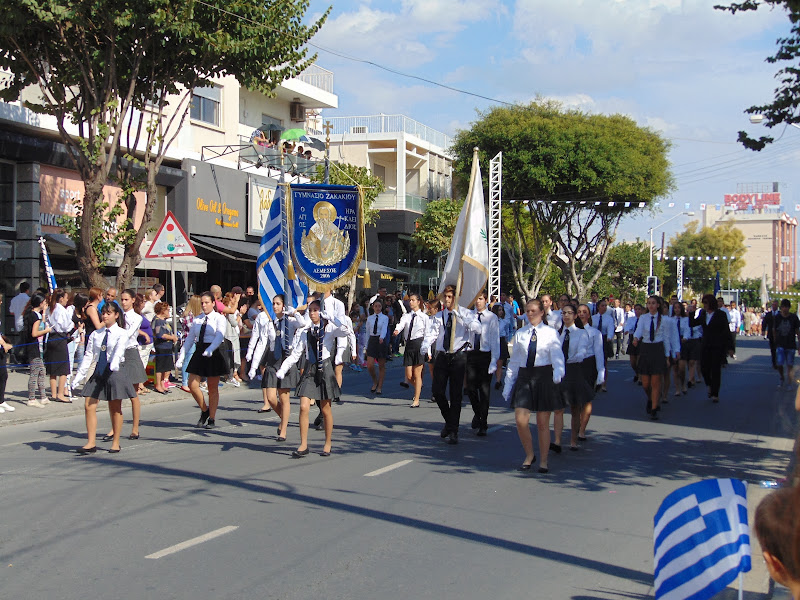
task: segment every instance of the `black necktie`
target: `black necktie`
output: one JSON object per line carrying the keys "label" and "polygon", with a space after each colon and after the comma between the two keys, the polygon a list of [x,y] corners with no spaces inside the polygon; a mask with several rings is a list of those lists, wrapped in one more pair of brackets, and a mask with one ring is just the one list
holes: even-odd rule
{"label": "black necktie", "polygon": [[208,317],[206,317],[201,326],[199,334],[198,343],[204,343],[204,339],[205,333]]}
{"label": "black necktie", "polygon": [[450,348],[452,351],[451,346],[452,332],[452,312],[448,312],[448,317],[445,326],[445,337],[443,345],[446,351]]}
{"label": "black necktie", "polygon": [[282,318],[278,318],[275,325],[276,333],[276,337],[274,345],[274,355],[276,359],[280,360],[283,356],[283,350],[282,327]]}
{"label": "black necktie", "polygon": [[679,335],[679,339],[682,339],[681,325],[680,321],[680,317],[678,317],[677,320],[677,326]]}
{"label": "black necktie", "polygon": [[375,335],[377,334],[378,326],[378,313],[375,313],[374,317],[375,317],[374,325],[373,330],[373,335]]}
{"label": "black necktie", "polygon": [[101,376],[103,376],[108,367],[108,358],[107,347],[109,334],[109,330],[106,330],[101,347],[101,351],[98,357],[97,363],[95,371],[97,373]]}
{"label": "black necktie", "polygon": [[535,365],[536,354],[537,346],[537,337],[535,327],[532,330],[531,338],[529,343],[527,359],[526,368],[532,369]]}
{"label": "black necktie", "polygon": [[651,342],[655,341],[655,317],[651,313],[650,318],[650,327],[649,338]]}
{"label": "black necktie", "polygon": [[412,312],[412,317],[410,321],[408,332],[408,340],[410,341],[412,338],[414,321],[416,317],[416,312]]}
{"label": "black necktie", "polygon": [[[476,350],[480,350],[481,346],[481,338],[482,334],[483,333],[479,332],[475,334],[475,345],[474,349]],[[481,320],[482,314],[478,312],[478,320],[479,324],[481,324]]]}
{"label": "black necktie", "polygon": [[598,329],[602,334],[603,332],[602,323],[602,319],[603,315],[601,314],[599,314],[598,325]]}
{"label": "black necktie", "polygon": [[568,328],[565,333],[564,342],[563,340],[562,348],[565,360],[566,361],[569,357],[569,348],[570,332]]}

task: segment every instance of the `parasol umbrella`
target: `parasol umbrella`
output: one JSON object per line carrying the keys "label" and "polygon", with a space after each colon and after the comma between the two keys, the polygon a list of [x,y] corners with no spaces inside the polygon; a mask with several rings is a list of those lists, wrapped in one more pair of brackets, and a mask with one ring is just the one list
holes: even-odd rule
{"label": "parasol umbrella", "polygon": [[280,139],[290,141],[307,141],[306,135],[306,131],[301,128],[291,128],[293,129],[288,129],[282,132]]}
{"label": "parasol umbrella", "polygon": [[283,129],[281,126],[271,123],[267,124],[263,124],[259,129],[266,132],[267,131],[282,131]]}
{"label": "parasol umbrella", "polygon": [[761,305],[764,307],[768,307],[770,302],[769,295],[767,287],[766,278],[766,273],[762,274],[762,279],[760,293],[761,299]]}
{"label": "parasol umbrella", "polygon": [[323,151],[326,149],[324,141],[316,137],[311,136],[307,136],[307,140],[304,140],[308,146],[317,150]]}

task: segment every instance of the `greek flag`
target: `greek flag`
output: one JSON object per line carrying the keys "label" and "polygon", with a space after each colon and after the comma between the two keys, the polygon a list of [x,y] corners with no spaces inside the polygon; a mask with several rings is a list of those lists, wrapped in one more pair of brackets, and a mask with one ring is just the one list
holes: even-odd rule
{"label": "greek flag", "polygon": [[678,489],[665,498],[654,518],[654,555],[655,599],[660,600],[703,600],[711,598],[736,579],[738,573],[750,571],[751,562],[747,512],[746,483],[736,479],[716,479],[698,482]]}
{"label": "greek flag", "polygon": [[[284,279],[286,275],[285,255],[282,249],[282,240],[283,236],[281,206],[284,194],[282,185],[279,184],[270,207],[269,215],[262,238],[257,263],[257,272],[259,287],[259,295],[265,309],[273,320],[275,316],[271,301],[275,295],[284,293]],[[291,298],[287,298],[287,304],[296,307],[305,303],[308,292],[308,286],[295,277],[289,280]]]}

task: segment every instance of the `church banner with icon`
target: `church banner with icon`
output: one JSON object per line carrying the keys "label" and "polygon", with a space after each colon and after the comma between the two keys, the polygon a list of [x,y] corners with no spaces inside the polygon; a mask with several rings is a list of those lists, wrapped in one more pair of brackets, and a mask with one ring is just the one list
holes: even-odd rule
{"label": "church banner with icon", "polygon": [[290,204],[289,208],[290,242],[292,261],[299,277],[313,290],[323,292],[350,283],[350,279],[356,272],[363,255],[363,217],[361,196],[358,187],[314,184],[290,185]]}

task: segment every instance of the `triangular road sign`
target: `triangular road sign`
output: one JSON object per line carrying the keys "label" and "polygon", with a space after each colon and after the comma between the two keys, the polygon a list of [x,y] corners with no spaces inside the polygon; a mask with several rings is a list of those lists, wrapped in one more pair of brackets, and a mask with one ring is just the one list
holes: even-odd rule
{"label": "triangular road sign", "polygon": [[184,231],[171,211],[168,211],[150,246],[145,256],[147,258],[189,256],[196,256],[197,253],[188,236]]}

